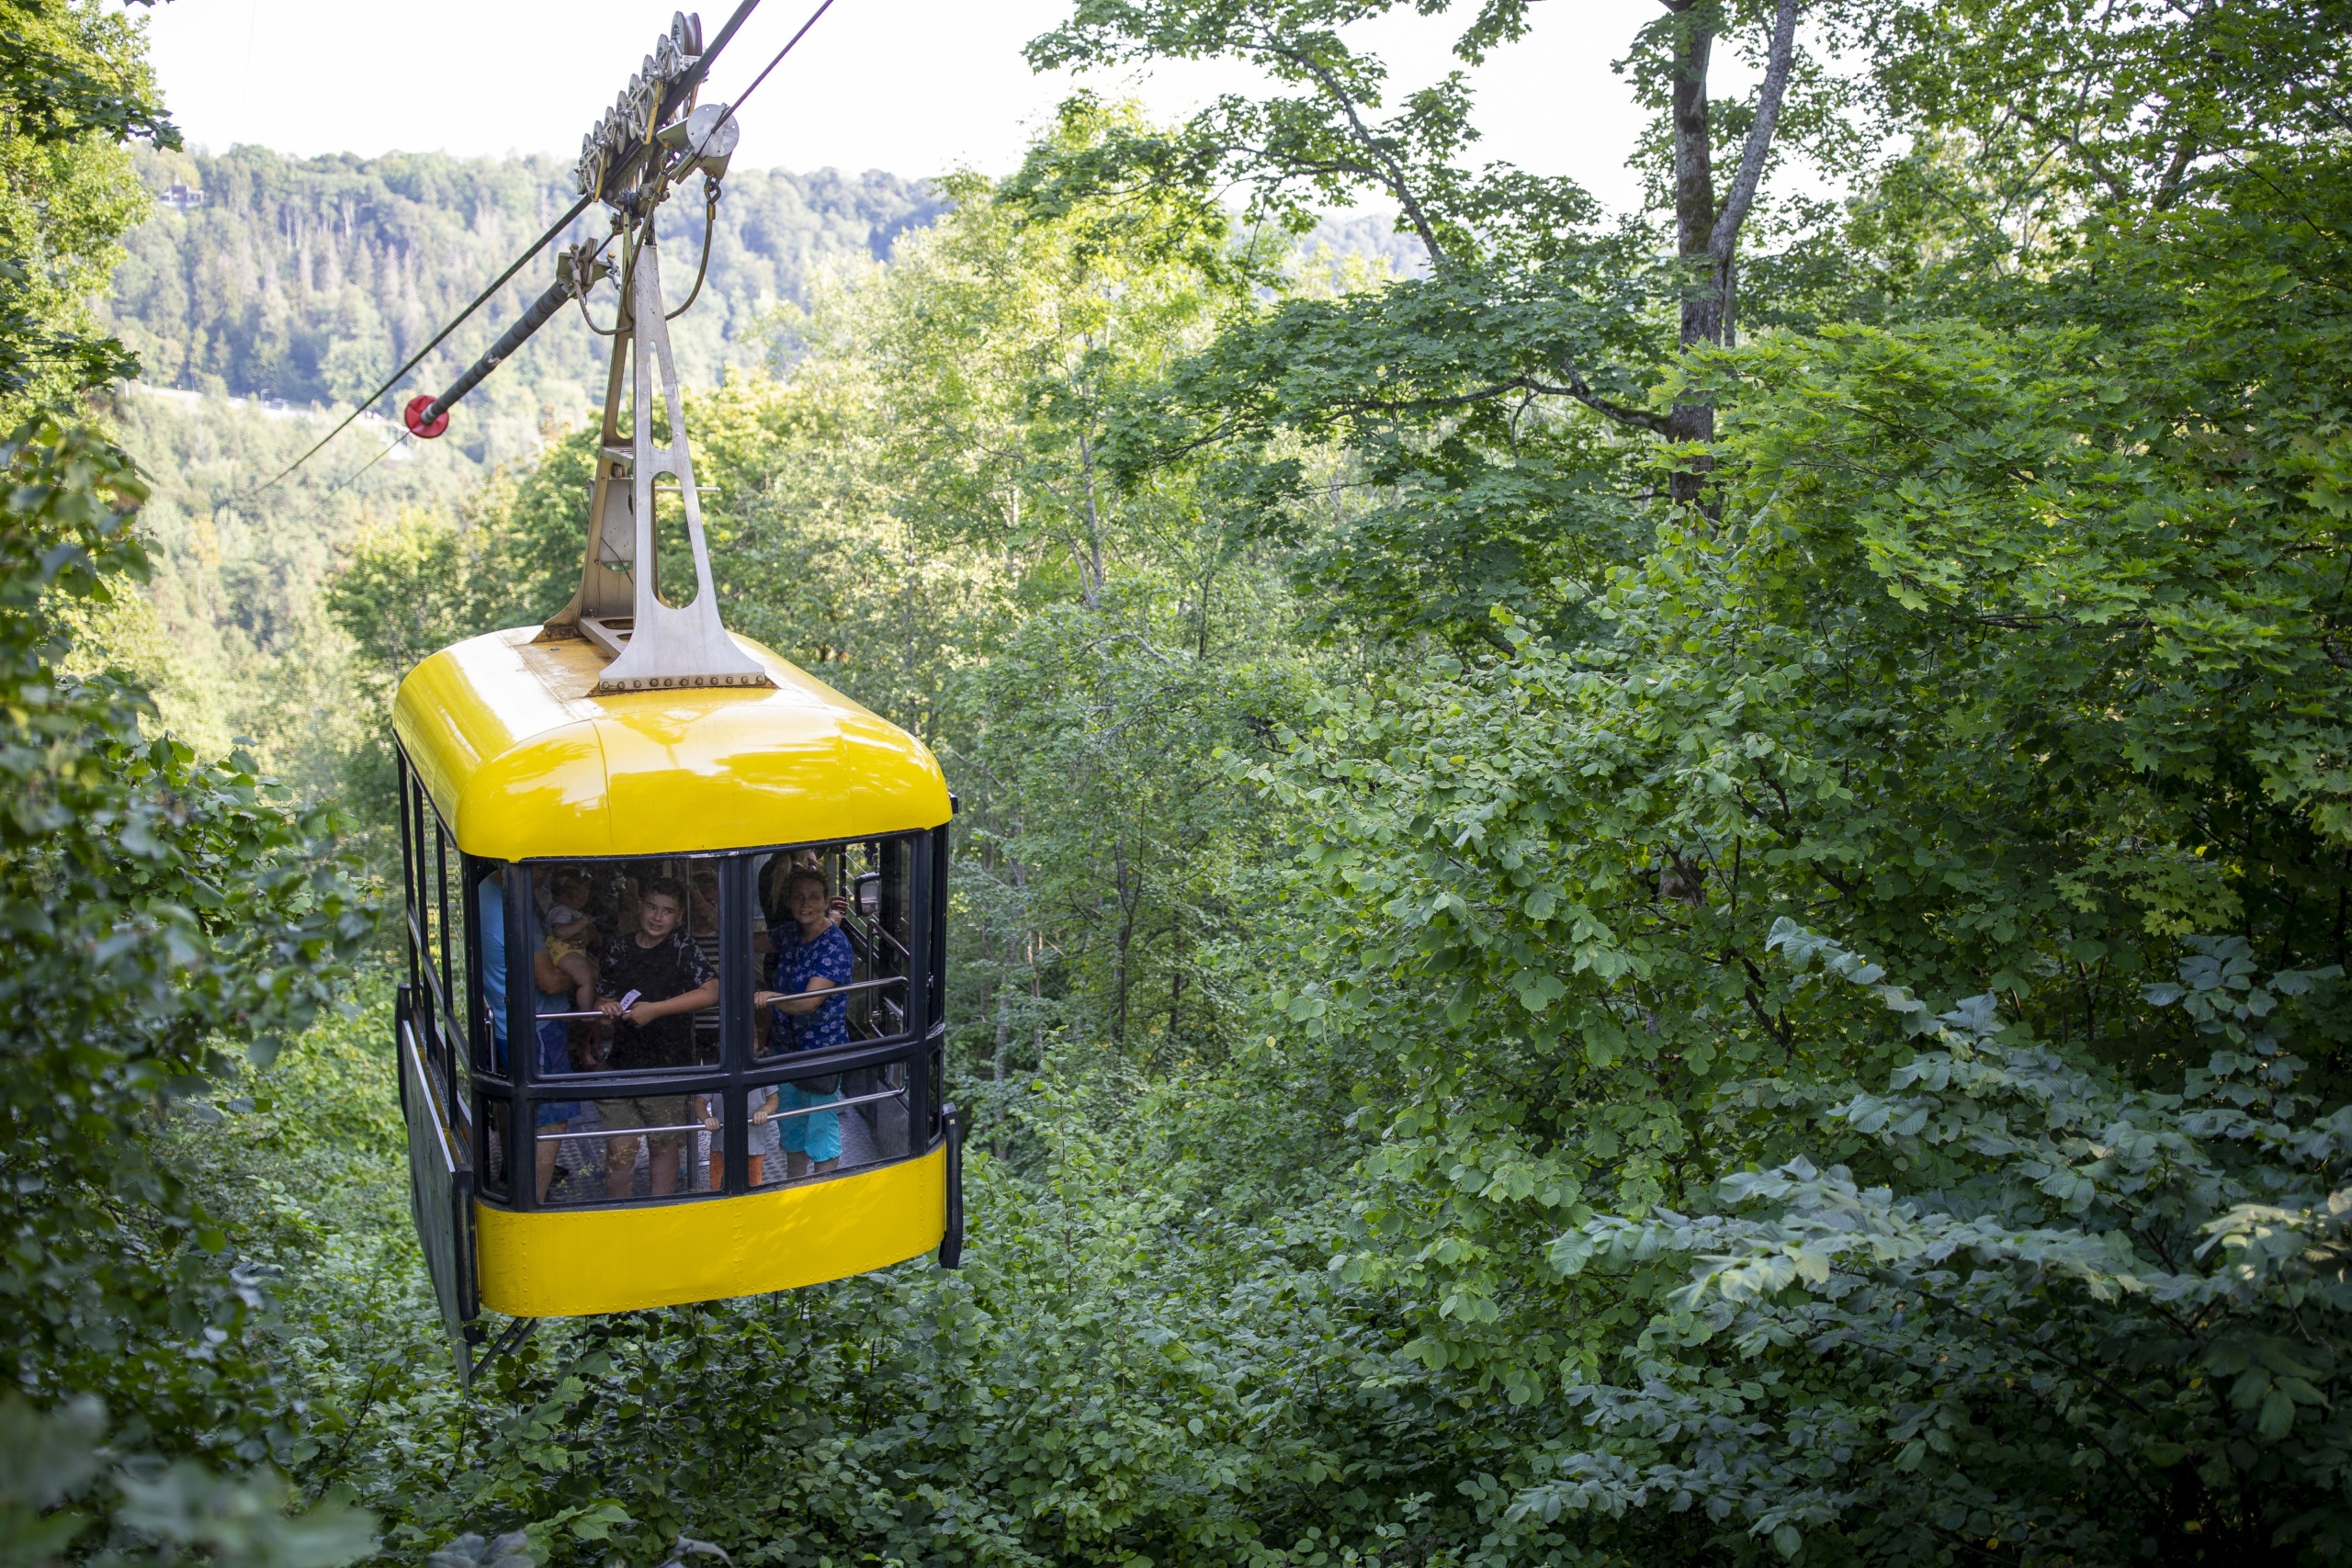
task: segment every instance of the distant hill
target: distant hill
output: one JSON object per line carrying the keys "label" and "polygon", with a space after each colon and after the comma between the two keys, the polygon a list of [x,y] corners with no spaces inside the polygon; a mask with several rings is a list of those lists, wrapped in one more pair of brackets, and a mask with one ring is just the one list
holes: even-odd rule
{"label": "distant hill", "polygon": [[[108,306],[119,335],[141,356],[148,384],[308,407],[351,400],[375,386],[574,199],[568,169],[552,157],[479,159],[435,153],[300,158],[242,145],[220,156],[141,152],[141,175],[160,202],[153,217],[130,235]],[[886,258],[898,236],[931,221],[945,206],[925,183],[873,170],[858,175],[738,169],[726,180],[704,298],[671,328],[682,375],[694,383],[715,383],[727,365],[762,356],[748,333],[757,314],[779,299],[802,302],[812,268],[841,255]],[[548,422],[570,423],[601,401],[604,347],[572,310],[552,322],[456,413],[450,440],[476,461],[499,462],[535,450]],[[553,277],[551,259],[530,266],[419,371],[418,385],[434,388],[473,359]],[[1326,218],[1306,243],[1385,258],[1402,276],[1427,271],[1420,244],[1383,218]],[[677,299],[690,285],[702,238],[702,207],[692,188],[673,201],[662,227],[665,277]],[[602,221],[594,211],[580,220],[574,238]]]}
{"label": "distant hill", "polygon": [[[552,158],[466,159],[434,153],[300,159],[243,145],[220,157],[146,152],[141,173],[162,205],[127,241],[130,255],[117,271],[110,309],[119,336],[142,356],[147,382],[160,386],[281,400],[295,407],[348,400],[372,388],[572,201],[568,170]],[[715,381],[725,363],[755,357],[743,334],[757,311],[779,299],[800,300],[811,267],[840,255],[887,256],[895,238],[944,209],[924,184],[877,172],[855,175],[738,169],[726,181],[704,299],[672,328],[683,377]],[[602,396],[602,348],[573,311],[548,326],[453,425],[452,435],[481,457],[497,421],[534,434],[543,407],[567,419]],[[551,259],[534,264],[426,365],[426,383],[469,363],[553,276]],[[662,227],[665,277],[678,299],[691,283],[702,235],[702,206],[693,189],[673,203]]]}
{"label": "distant hill", "polygon": [[1430,275],[1429,254],[1417,235],[1408,231],[1400,231],[1395,220],[1385,216],[1362,214],[1348,216],[1324,216],[1303,240],[1302,248],[1309,252],[1320,244],[1340,254],[1353,254],[1387,262],[1396,275],[1402,277],[1422,277]]}

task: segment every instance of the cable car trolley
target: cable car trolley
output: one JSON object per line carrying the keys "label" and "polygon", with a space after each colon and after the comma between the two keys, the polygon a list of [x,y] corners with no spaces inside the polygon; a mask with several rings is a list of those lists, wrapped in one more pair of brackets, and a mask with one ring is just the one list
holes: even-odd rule
{"label": "cable car trolley", "polygon": [[[405,676],[395,701],[407,969],[395,1022],[416,1223],[462,1377],[471,1377],[484,1307],[514,1318],[507,1344],[542,1317],[604,1314],[791,1289],[866,1271],[933,1251],[953,1268],[961,1247],[960,1130],[944,1094],[943,997],[950,793],[923,743],[720,623],[670,343],[653,217],[677,181],[699,174],[710,212],[735,139],[731,107],[695,102],[709,62],[756,1],[747,0],[707,51],[696,18],[681,16],[582,149],[580,190],[612,209],[612,237],[560,253],[555,284],[449,390],[407,406],[412,434],[437,437],[453,405],[540,323],[608,277],[618,286],[610,371],[579,592],[546,624],[481,635],[435,653]],[[694,581],[665,593],[659,546],[666,532]]]}

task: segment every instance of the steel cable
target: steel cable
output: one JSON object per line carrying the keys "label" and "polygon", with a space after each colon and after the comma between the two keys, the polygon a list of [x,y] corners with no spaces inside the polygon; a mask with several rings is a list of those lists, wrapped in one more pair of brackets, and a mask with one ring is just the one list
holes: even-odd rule
{"label": "steel cable", "polygon": [[[390,389],[587,209],[596,196],[585,195],[404,366],[309,450],[260,489],[273,487],[326,446],[364,410]],[[734,118],[737,112],[830,8],[835,0],[822,1],[693,149],[693,161],[698,160],[720,130]],[[758,5],[760,0],[742,0],[711,45],[681,78],[676,91],[690,96],[707,76],[708,66]],[[328,492],[337,494],[391,451],[390,446]],[[650,141],[637,156],[645,156],[654,146]],[[712,238],[707,218],[706,248]],[[698,294],[702,279],[698,276],[695,289]],[[392,446],[406,439],[406,432]]]}
{"label": "steel cable", "polygon": [[[356,403],[354,409],[314,445],[254,492],[273,488],[320,452],[379,399],[393,389],[426,356],[571,224],[596,200],[594,193],[585,194],[511,265],[473,299],[383,384]],[[712,42],[681,77],[676,90],[690,96],[707,75],[710,65],[757,6],[761,0],[742,0]],[[817,17],[813,15],[782,52],[787,52]],[[782,57],[781,52],[752,84],[763,79]],[[358,477],[356,472],[335,487],[336,492]],[[358,472],[363,472],[382,458],[381,452]]]}

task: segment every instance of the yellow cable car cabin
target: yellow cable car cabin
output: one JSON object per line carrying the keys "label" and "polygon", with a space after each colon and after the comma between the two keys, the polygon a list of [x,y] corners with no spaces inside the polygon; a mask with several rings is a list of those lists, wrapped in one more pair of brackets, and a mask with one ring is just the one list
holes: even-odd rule
{"label": "yellow cable car cabin", "polygon": [[[514,1337],[541,1317],[601,1314],[774,1292],[860,1273],[933,1251],[953,1268],[962,1245],[958,1129],[944,1087],[943,965],[950,794],[922,743],[721,625],[673,356],[653,215],[676,181],[699,173],[713,202],[734,140],[725,106],[695,106],[700,24],[681,15],[661,47],[662,65],[591,139],[579,186],[613,209],[612,232],[562,252],[556,284],[439,398],[415,397],[403,417],[420,440],[442,434],[449,409],[544,321],[609,278],[618,285],[607,384],[578,593],[543,626],[480,636],[437,653],[406,675],[395,700],[408,967],[396,1021],[416,1222],[462,1377],[471,1376],[481,1307],[512,1315]],[[694,578],[681,603],[662,592],[663,556]]]}
{"label": "yellow cable car cabin", "polygon": [[[479,637],[434,655],[406,678],[396,699],[409,970],[397,1020],[418,1211],[445,1315],[459,1328],[482,1306],[520,1318],[598,1314],[775,1291],[869,1270],[958,1243],[955,1127],[942,1113],[942,964],[949,792],[922,743],[744,638],[769,684],[597,693],[608,659],[594,642],[529,628]],[[822,979],[815,1007],[786,1010],[797,976]],[[604,1006],[621,986],[676,1008]]]}

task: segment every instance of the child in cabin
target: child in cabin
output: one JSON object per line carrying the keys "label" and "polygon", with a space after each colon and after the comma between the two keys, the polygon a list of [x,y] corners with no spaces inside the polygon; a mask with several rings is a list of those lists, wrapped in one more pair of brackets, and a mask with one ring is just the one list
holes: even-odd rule
{"label": "child in cabin", "polygon": [[576,1010],[584,1011],[594,1010],[595,976],[591,951],[598,942],[601,933],[589,913],[567,903],[558,903],[548,910],[548,935],[543,949],[548,961],[570,984]]}
{"label": "child in cabin", "polygon": [[[772,1009],[768,1055],[826,1050],[848,1043],[845,998],[820,994],[852,982],[855,956],[839,920],[841,901],[833,897],[824,871],[796,865],[788,874],[784,892],[792,920],[771,934],[776,953],[774,972],[775,989],[754,993],[755,1012]],[[791,1118],[779,1135],[789,1179],[830,1174],[837,1168],[842,1148],[839,1111],[808,1108],[831,1105],[841,1098],[837,1073],[779,1086],[783,1109],[806,1112]]]}
{"label": "child in cabin", "polygon": [[[763,1185],[765,1174],[780,1169],[780,1124],[775,1116],[780,1108],[779,1089],[776,1085],[754,1086],[745,1096],[749,1133],[748,1185],[755,1189]],[[713,1094],[701,1099],[701,1119],[709,1134],[709,1191],[718,1191],[723,1184],[723,1151],[719,1145],[722,1127],[718,1113],[719,1099]]]}
{"label": "child in cabin", "polygon": [[[535,1075],[542,1079],[594,1068],[601,1058],[594,1031],[578,1020],[543,1015],[594,1011],[595,974],[590,952],[600,933],[585,908],[592,889],[588,881],[575,867],[556,870],[547,887],[550,901],[540,912],[539,922],[548,933],[534,956],[533,977],[538,995]],[[574,1144],[561,1137],[586,1107],[581,1100],[540,1102],[537,1119],[540,1132],[557,1134],[536,1143],[539,1201],[546,1202],[558,1170],[594,1162],[599,1153],[591,1141]]]}
{"label": "child in cabin", "polygon": [[595,976],[593,955],[601,935],[591,910],[592,886],[588,878],[573,866],[556,871],[548,887],[549,902],[540,910],[539,924],[546,936],[534,958],[535,977],[543,991],[571,994],[572,1010],[586,1011],[594,1008],[594,990]]}

